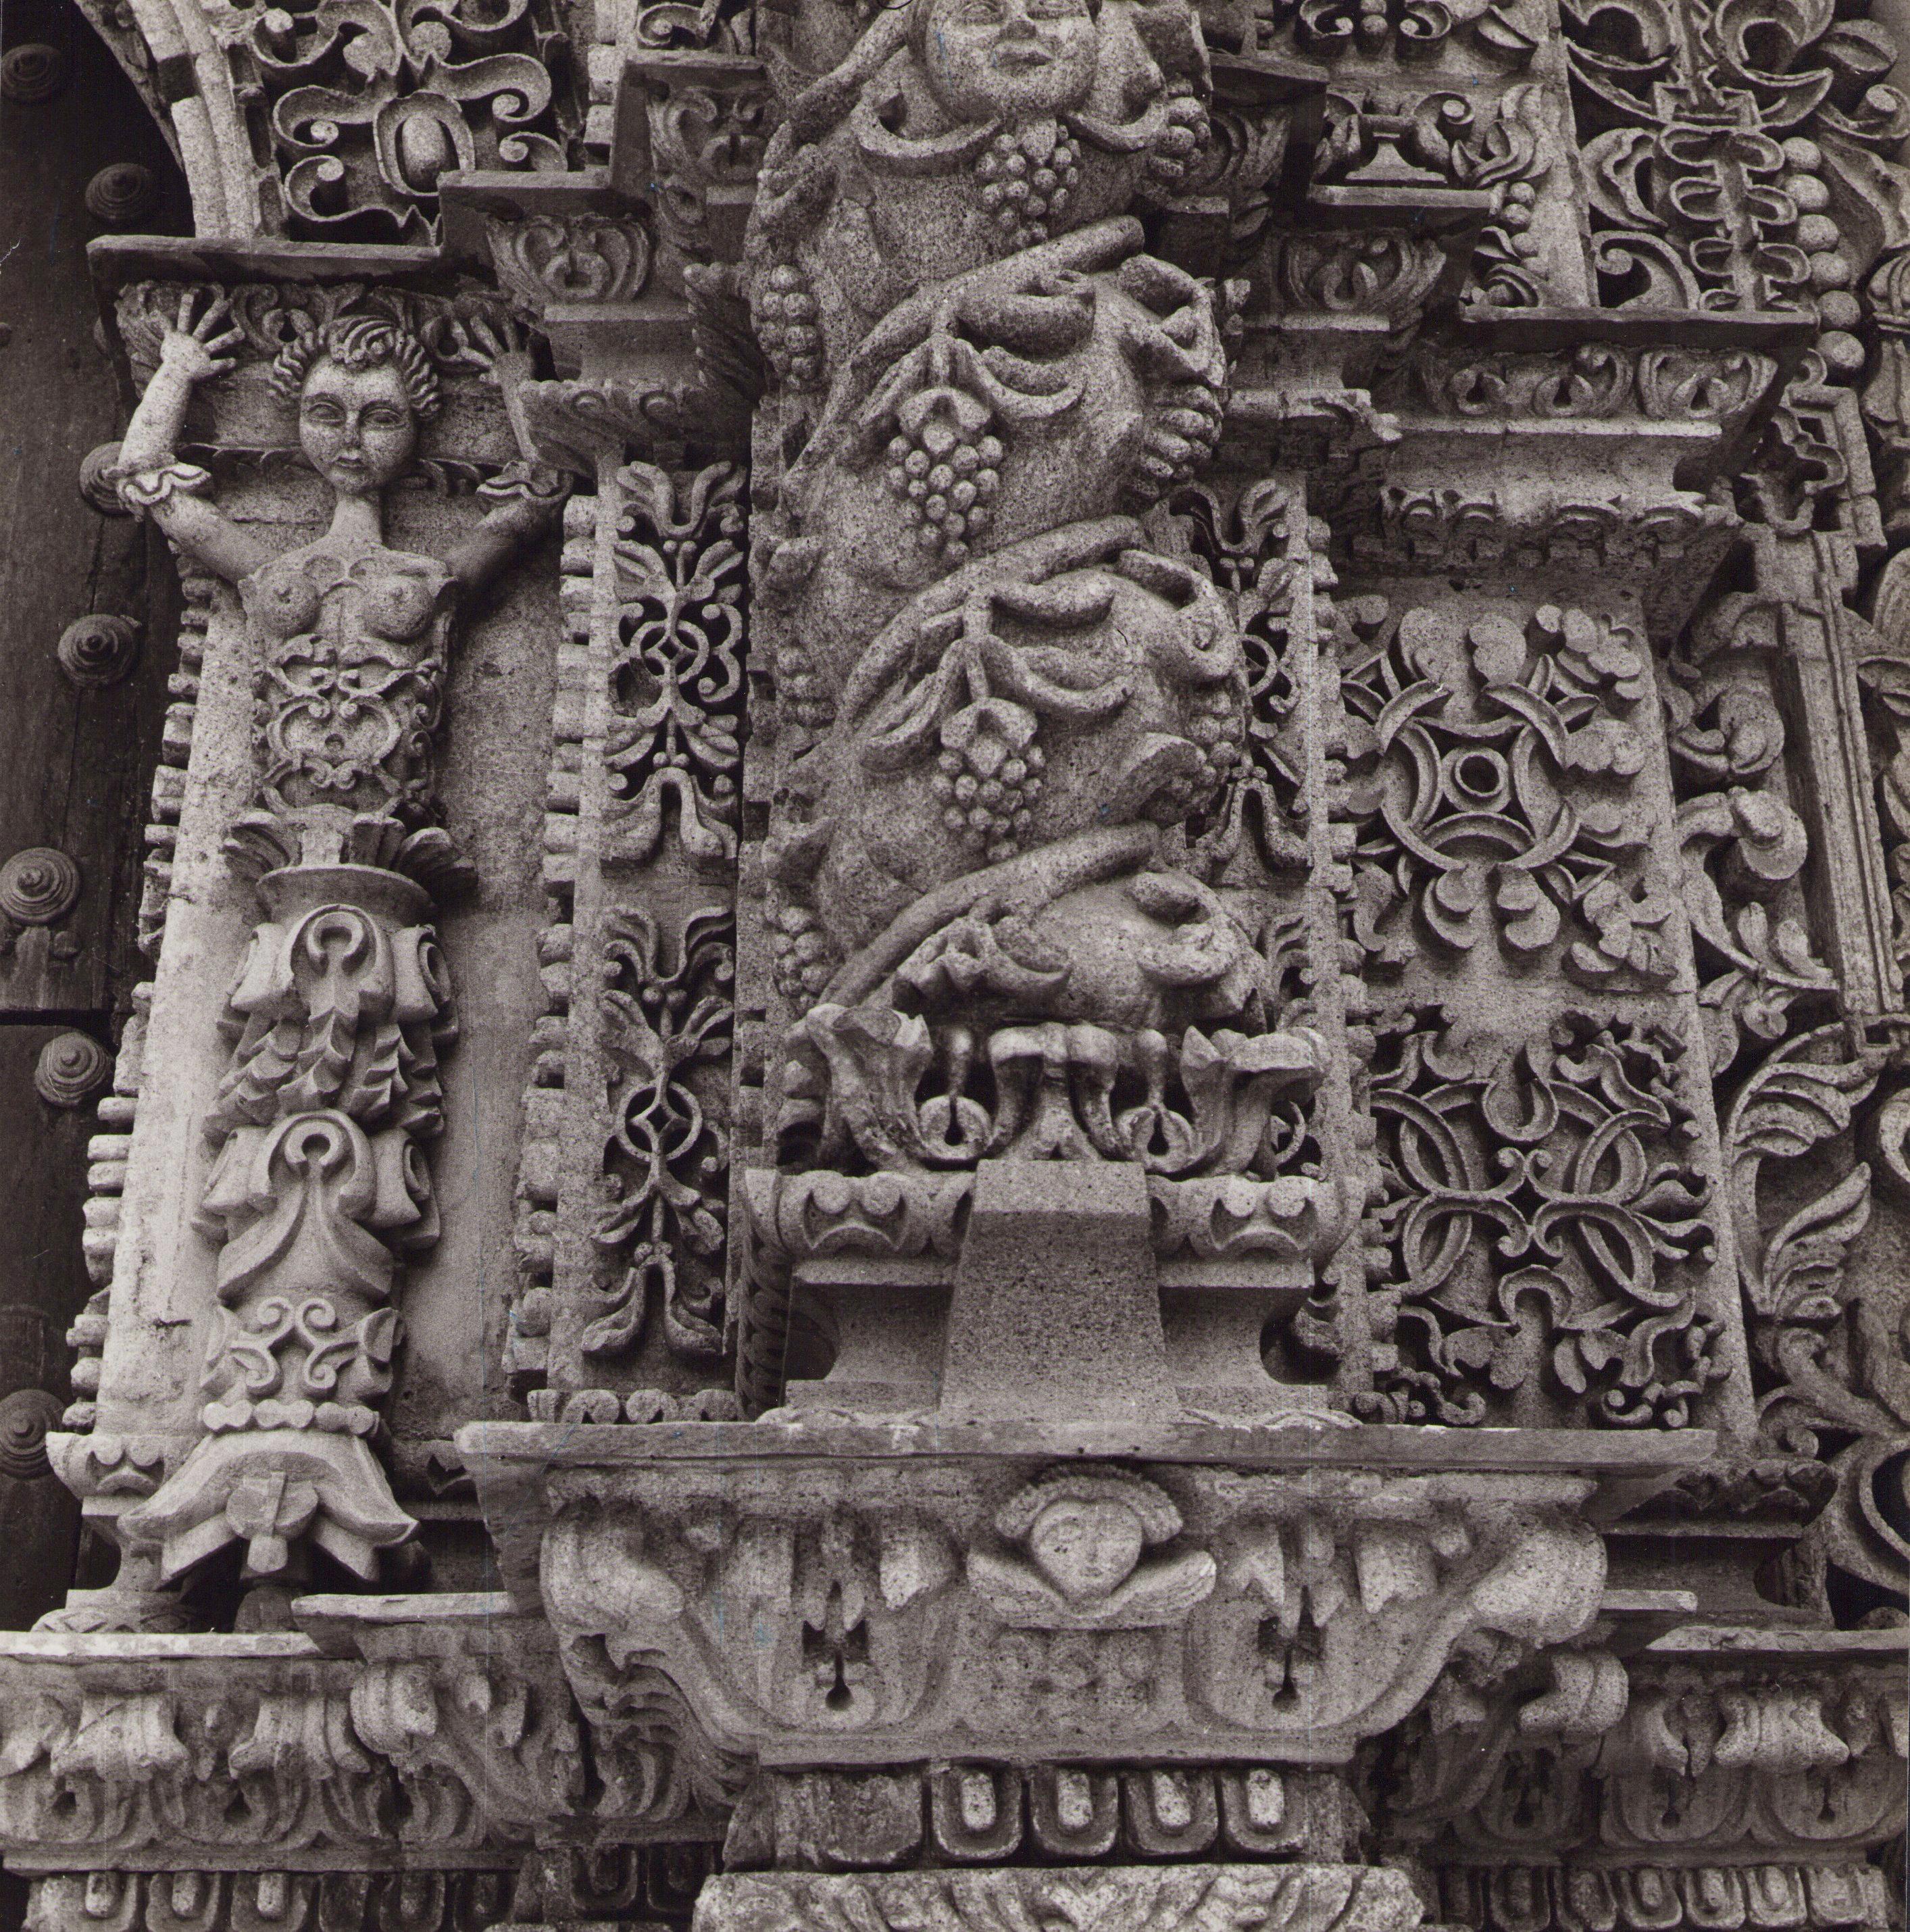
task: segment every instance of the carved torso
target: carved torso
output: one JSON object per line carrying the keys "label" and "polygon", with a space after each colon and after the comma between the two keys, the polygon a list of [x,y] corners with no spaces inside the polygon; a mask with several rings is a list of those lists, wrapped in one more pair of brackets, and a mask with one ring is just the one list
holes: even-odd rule
{"label": "carved torso", "polygon": [[413,818],[425,810],[431,786],[431,736],[439,721],[448,638],[454,615],[455,584],[447,567],[434,558],[373,546],[351,548],[325,538],[274,559],[239,586],[244,607],[262,646],[260,700],[264,793],[280,809],[329,805]]}

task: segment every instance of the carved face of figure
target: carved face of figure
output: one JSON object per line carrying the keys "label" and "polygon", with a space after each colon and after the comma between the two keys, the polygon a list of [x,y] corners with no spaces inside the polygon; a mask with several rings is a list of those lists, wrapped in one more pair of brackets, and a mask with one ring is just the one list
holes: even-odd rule
{"label": "carved face of figure", "polygon": [[300,393],[299,439],[304,452],[322,477],[340,496],[364,496],[382,489],[402,472],[416,446],[415,417],[400,371],[389,362],[355,371],[327,356],[313,364]]}
{"label": "carved face of figure", "polygon": [[921,54],[930,84],[941,103],[958,120],[970,122],[1002,118],[1013,122],[1056,114],[1081,104],[1093,80],[1098,34],[1086,0],[926,0],[929,8]]}

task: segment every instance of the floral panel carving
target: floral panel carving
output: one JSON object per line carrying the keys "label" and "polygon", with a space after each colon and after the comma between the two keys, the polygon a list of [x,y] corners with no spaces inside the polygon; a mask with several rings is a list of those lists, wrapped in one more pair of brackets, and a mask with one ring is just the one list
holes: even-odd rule
{"label": "floral panel carving", "polygon": [[[1720,310],[1801,308],[1821,291],[1849,292],[1855,275],[1845,238],[1870,232],[1884,176],[1879,162],[1910,132],[1910,104],[1887,80],[1895,57],[1888,34],[1880,26],[1790,0],[1751,8],[1703,0],[1621,8],[1568,0],[1562,16],[1588,182],[1600,298],[1609,306]],[[1606,31],[1622,16],[1621,38]]]}
{"label": "floral panel carving", "polygon": [[1676,971],[1676,953],[1664,930],[1673,910],[1670,883],[1652,854],[1648,787],[1639,786],[1654,749],[1645,712],[1654,694],[1648,653],[1636,631],[1576,609],[1541,604],[1524,620],[1496,610],[1464,619],[1433,608],[1392,613],[1376,598],[1344,606],[1354,642],[1342,651],[1342,690],[1352,719],[1352,806],[1361,820],[1361,914],[1381,956],[1405,959],[1424,946],[1461,956],[1489,946],[1512,964],[1549,963],[1582,985],[1632,989],[1666,986]]}
{"label": "floral panel carving", "polygon": [[1386,1258],[1378,1280],[1399,1361],[1374,1401],[1377,1414],[1456,1424],[1538,1411],[1548,1394],[1590,1421],[1616,1426],[1678,1426],[1691,1420],[1702,1393],[1726,1372],[1719,1356],[1719,1323],[1702,1307],[1705,1265],[1715,1250],[1717,1209],[1677,1078],[1682,1045],[1668,1030],[1562,1012],[1544,1036],[1513,1045],[1473,1030],[1450,1012],[1411,1012],[1381,1024],[1370,1088],[1386,1195],[1371,1220]]}
{"label": "floral panel carving", "polygon": [[739,857],[747,665],[746,469],[738,462],[675,472],[641,461],[621,465],[605,478],[587,529],[566,556],[576,644],[567,662],[577,687],[560,718],[549,838],[565,855],[552,883],[560,913],[548,939],[563,1016],[547,1024],[550,1046],[527,1097],[538,1139],[525,1151],[520,1192],[538,1205],[520,1221],[527,1285],[514,1310],[505,1366],[539,1415],[600,1420],[724,1412],[730,1335],[727,1304]]}

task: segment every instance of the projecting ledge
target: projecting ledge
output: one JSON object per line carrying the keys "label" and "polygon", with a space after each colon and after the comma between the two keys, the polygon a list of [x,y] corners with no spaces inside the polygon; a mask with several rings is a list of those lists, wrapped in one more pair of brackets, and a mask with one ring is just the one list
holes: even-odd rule
{"label": "projecting ledge", "polygon": [[626,1426],[474,1424],[460,1438],[509,1585],[525,1602],[538,1592],[574,1690],[592,1723],[616,1724],[637,1672],[663,1671],[710,1747],[771,1762],[869,1766],[943,1757],[1051,1756],[1062,1736],[1100,1758],[1333,1765],[1414,1709],[1460,1642],[1482,1631],[1532,1655],[1579,1640],[1601,1612],[1606,1566],[1595,1514],[1609,1515],[1709,1454],[1708,1434],[1601,1436],[1564,1432],[1465,1432],[1314,1422],[1281,1426],[817,1420]]}

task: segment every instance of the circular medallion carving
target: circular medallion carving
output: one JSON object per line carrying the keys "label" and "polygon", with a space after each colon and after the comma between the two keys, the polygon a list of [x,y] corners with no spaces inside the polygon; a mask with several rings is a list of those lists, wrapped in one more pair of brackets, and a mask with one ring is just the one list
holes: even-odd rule
{"label": "circular medallion carving", "polygon": [[129,674],[136,654],[139,627],[136,621],[122,615],[93,613],[69,625],[59,639],[55,653],[62,670],[74,684],[88,687],[105,687],[119,682]]}
{"label": "circular medallion carving", "polygon": [[0,60],[0,96],[17,104],[38,104],[53,98],[65,85],[67,68],[66,56],[58,48],[43,43],[25,43],[10,49]]}
{"label": "circular medallion carving", "polygon": [[76,862],[55,848],[35,848],[18,851],[0,866],[0,911],[20,925],[52,924],[64,916],[76,904],[81,889],[81,875]]}
{"label": "circular medallion carving", "polygon": [[118,163],[103,169],[91,178],[83,195],[85,207],[94,218],[108,227],[127,228],[152,213],[159,200],[159,184],[152,171],[136,163]]}
{"label": "circular medallion carving", "polygon": [[72,1031],[54,1037],[42,1049],[35,1068],[34,1085],[40,1097],[52,1106],[76,1108],[83,1105],[104,1083],[111,1070],[111,1057],[106,1048],[88,1035]]}
{"label": "circular medallion carving", "polygon": [[117,466],[121,453],[121,444],[117,440],[97,446],[82,460],[77,484],[82,500],[101,514],[115,518],[130,515],[118,498],[116,484],[109,474]]}
{"label": "circular medallion carving", "polygon": [[63,1409],[59,1399],[46,1390],[31,1388],[16,1390],[0,1400],[0,1475],[28,1481],[51,1473],[45,1444],[48,1432],[58,1424]]}

